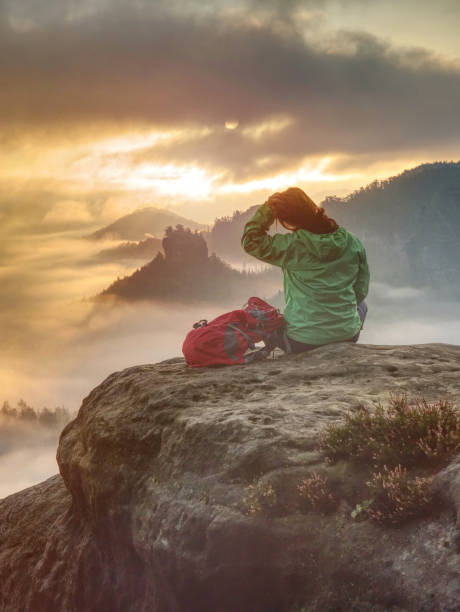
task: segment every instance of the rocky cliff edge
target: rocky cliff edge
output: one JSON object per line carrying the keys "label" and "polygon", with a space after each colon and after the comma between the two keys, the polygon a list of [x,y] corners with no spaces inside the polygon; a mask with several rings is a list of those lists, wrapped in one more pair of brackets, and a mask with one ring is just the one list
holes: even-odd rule
{"label": "rocky cliff edge", "polygon": [[[57,455],[60,475],[0,501],[0,610],[11,611],[258,612],[307,611],[452,611],[460,609],[459,572],[460,462],[456,458],[434,478],[439,501],[430,514],[396,527],[385,527],[369,520],[355,521],[350,514],[363,495],[360,471],[368,468],[342,462],[327,464],[318,449],[318,433],[358,404],[374,406],[400,391],[432,402],[446,397],[458,403],[460,393],[460,347],[451,345],[377,346],[340,344],[323,347],[302,355],[282,357],[246,366],[217,369],[188,369],[181,358],[134,367],[110,375],[84,399],[77,417],[62,432]],[[313,473],[327,476],[338,503],[333,512],[301,511],[289,501],[297,483]],[[255,482],[275,489],[284,509],[271,517],[248,511],[247,496]]]}

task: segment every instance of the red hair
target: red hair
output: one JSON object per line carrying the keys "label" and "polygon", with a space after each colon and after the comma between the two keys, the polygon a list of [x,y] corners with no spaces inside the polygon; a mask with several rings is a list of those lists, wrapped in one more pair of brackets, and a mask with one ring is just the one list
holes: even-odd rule
{"label": "red hair", "polygon": [[322,207],[317,206],[303,190],[297,187],[291,187],[282,192],[277,192],[271,195],[268,199],[268,203],[279,221],[287,230],[305,229],[316,234],[324,234],[331,233],[337,230],[339,226],[334,219],[330,218]]}

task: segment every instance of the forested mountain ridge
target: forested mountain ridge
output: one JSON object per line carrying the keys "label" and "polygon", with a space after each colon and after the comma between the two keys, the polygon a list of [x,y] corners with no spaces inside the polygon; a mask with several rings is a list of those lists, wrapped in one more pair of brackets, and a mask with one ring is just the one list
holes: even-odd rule
{"label": "forested mountain ridge", "polygon": [[168,227],[162,243],[164,255],[160,251],[154,259],[128,276],[117,280],[99,295],[103,298],[110,296],[125,300],[156,300],[182,302],[212,301],[214,302],[245,301],[252,295],[270,295],[275,292],[280,284],[281,278],[272,271],[257,274],[253,273],[240,272],[232,268],[214,254],[209,255],[206,242],[200,233],[177,224],[176,228]]}
{"label": "forested mountain ridge", "polygon": [[329,215],[359,237],[365,245],[374,279],[402,285],[429,286],[446,293],[459,295],[460,273],[460,162],[439,162],[431,164],[424,164],[386,180],[376,181],[344,198],[328,197],[322,203]]}

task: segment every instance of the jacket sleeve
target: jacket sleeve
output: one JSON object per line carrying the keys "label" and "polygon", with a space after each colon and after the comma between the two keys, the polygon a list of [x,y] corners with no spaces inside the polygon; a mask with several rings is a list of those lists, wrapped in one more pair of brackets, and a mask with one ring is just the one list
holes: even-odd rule
{"label": "jacket sleeve", "polygon": [[267,263],[279,266],[284,266],[289,258],[289,248],[293,239],[293,234],[276,234],[270,237],[267,232],[269,228],[275,219],[275,215],[266,201],[255,213],[251,219],[245,225],[241,242],[243,249],[249,254]]}
{"label": "jacket sleeve", "polygon": [[354,291],[356,296],[357,304],[360,304],[366,297],[368,293],[369,287],[370,275],[367,260],[366,252],[363,246],[362,249],[359,253],[359,267],[358,274],[356,280],[354,284]]}

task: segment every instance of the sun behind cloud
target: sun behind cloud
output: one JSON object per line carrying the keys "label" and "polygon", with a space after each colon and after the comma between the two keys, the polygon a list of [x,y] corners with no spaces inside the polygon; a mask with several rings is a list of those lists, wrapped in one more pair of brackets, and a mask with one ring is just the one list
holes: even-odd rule
{"label": "sun behind cloud", "polygon": [[331,161],[331,157],[324,157],[316,163],[312,163],[304,162],[297,168],[291,171],[268,176],[264,178],[238,183],[230,183],[222,185],[218,191],[222,193],[249,193],[265,189],[273,191],[286,188],[290,186],[299,184],[324,182],[325,183],[333,183],[342,180],[347,180],[352,177],[348,174],[335,174],[327,171],[327,167]]}

